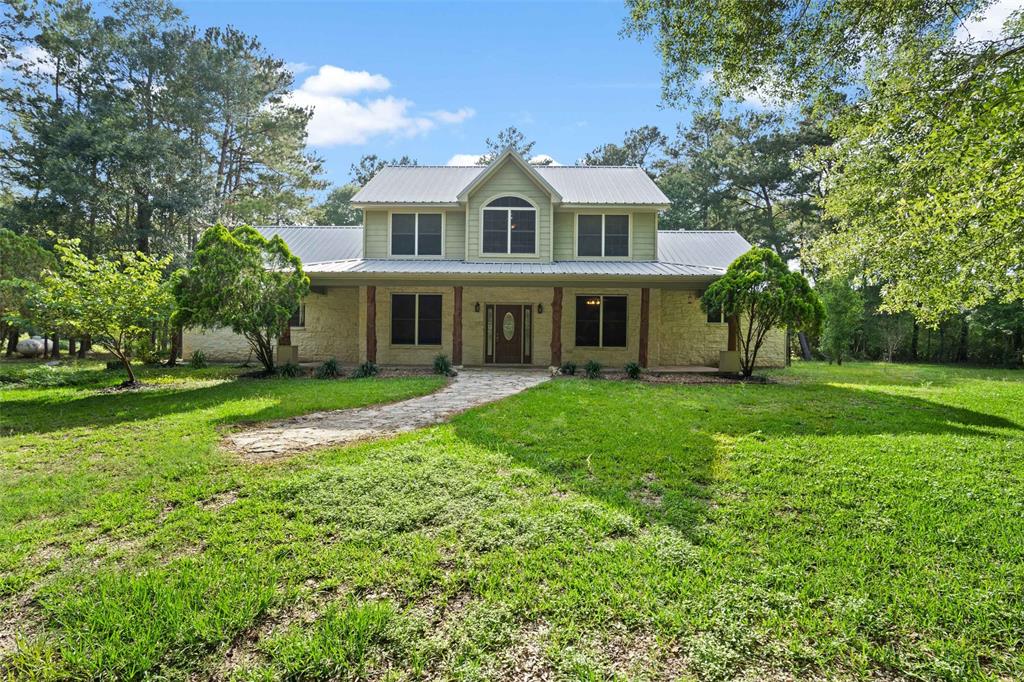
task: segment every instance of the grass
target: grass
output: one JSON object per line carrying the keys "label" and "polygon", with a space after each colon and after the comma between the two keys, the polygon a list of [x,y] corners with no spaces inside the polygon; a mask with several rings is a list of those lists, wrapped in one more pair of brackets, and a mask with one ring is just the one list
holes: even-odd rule
{"label": "grass", "polygon": [[564,379],[460,416],[454,422],[384,441],[309,453],[272,466],[243,465],[216,447],[221,432],[245,421],[402,398],[432,390],[439,379],[234,381],[225,369],[156,371],[144,378],[159,387],[135,393],[104,393],[97,389],[120,380],[111,373],[72,367],[66,380],[0,368],[2,401],[0,460],[0,672],[21,679],[167,678],[282,679],[505,679],[545,673],[555,679],[1016,679],[1024,676],[1024,377],[1022,373],[920,366],[807,364],[778,372],[773,386],[678,386]]}

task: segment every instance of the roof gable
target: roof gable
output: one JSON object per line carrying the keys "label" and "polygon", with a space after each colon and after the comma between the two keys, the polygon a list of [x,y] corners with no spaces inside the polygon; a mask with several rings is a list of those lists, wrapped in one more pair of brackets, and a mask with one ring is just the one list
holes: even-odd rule
{"label": "roof gable", "polygon": [[543,177],[538,173],[537,169],[528,163],[516,152],[510,147],[492,161],[483,172],[478,175],[457,195],[460,202],[465,202],[473,191],[486,183],[489,178],[494,176],[496,172],[507,164],[514,164],[541,189],[547,193],[555,203],[560,203],[562,198],[559,192]]}

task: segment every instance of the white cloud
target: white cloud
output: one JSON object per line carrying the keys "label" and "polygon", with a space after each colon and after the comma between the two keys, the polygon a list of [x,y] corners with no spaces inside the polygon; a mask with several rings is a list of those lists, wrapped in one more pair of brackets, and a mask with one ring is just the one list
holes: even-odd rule
{"label": "white cloud", "polygon": [[550,155],[544,154],[537,154],[529,159],[529,163],[538,165],[542,164],[546,165],[557,166],[562,165]]}
{"label": "white cloud", "polygon": [[461,166],[478,165],[483,154],[454,154],[446,163],[447,166]]}
{"label": "white cloud", "polygon": [[306,78],[298,89],[291,93],[291,103],[313,109],[313,114],[308,129],[310,143],[319,146],[362,144],[377,136],[410,137],[425,133],[441,125],[457,125],[476,114],[472,108],[464,107],[455,111],[439,110],[423,114],[415,113],[413,101],[392,95],[372,97],[356,97],[361,93],[391,89],[391,83],[385,76],[364,71],[352,71],[331,65],[322,65],[316,73]]}
{"label": "white cloud", "polygon": [[994,40],[1002,37],[1004,24],[1014,12],[1021,10],[1020,0],[998,0],[980,13],[975,13],[957,29],[956,36],[961,42]]}
{"label": "white cloud", "polygon": [[294,75],[298,75],[306,72],[314,68],[312,65],[304,62],[287,62],[284,67]]}
{"label": "white cloud", "polygon": [[473,108],[463,107],[454,112],[442,110],[434,111],[429,114],[432,118],[441,123],[453,124],[460,123],[474,116],[476,112]]}
{"label": "white cloud", "polygon": [[36,71],[42,74],[51,75],[55,74],[55,65],[47,52],[36,45],[32,44],[26,44],[18,49],[16,52],[7,59],[0,63],[0,67],[6,69],[15,67],[21,64],[28,64]]}
{"label": "white cloud", "polygon": [[379,74],[371,74],[366,71],[351,71],[331,65],[322,65],[317,74],[306,78],[301,89],[309,93],[324,95],[351,95],[365,91],[379,91],[388,90],[391,86],[390,80]]}

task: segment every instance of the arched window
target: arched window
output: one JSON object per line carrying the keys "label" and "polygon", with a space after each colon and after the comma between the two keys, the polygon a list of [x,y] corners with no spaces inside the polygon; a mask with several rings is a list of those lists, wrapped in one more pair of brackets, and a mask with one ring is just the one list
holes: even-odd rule
{"label": "arched window", "polygon": [[504,196],[491,201],[483,208],[483,231],[482,252],[486,254],[535,254],[537,250],[537,209],[529,202],[516,196]]}

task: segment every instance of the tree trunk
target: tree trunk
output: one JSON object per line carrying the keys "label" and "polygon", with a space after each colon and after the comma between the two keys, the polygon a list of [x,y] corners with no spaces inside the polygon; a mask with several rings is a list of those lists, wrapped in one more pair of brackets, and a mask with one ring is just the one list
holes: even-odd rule
{"label": "tree trunk", "polygon": [[912,335],[910,353],[912,362],[917,362],[918,360],[919,326],[918,322],[915,320],[913,324],[913,328]]}
{"label": "tree trunk", "polygon": [[76,354],[76,340],[73,338],[68,338],[68,353],[69,357],[74,357]]}
{"label": "tree trunk", "polygon": [[137,250],[145,254],[149,254],[151,247],[152,220],[153,208],[147,197],[142,194],[141,190],[137,190],[136,197],[136,215],[135,224],[137,243]]}
{"label": "tree trunk", "polygon": [[175,366],[182,350],[182,328],[179,326],[175,326],[171,331],[171,343],[169,355],[166,365],[170,367]]}
{"label": "tree trunk", "polygon": [[86,335],[81,340],[78,351],[78,358],[83,359],[86,357],[86,352],[91,349],[91,340],[90,336]]}
{"label": "tree trunk", "polygon": [[959,363],[966,363],[968,359],[969,327],[968,321],[965,315],[962,320],[956,360]]}
{"label": "tree trunk", "polygon": [[7,339],[7,343],[5,355],[8,357],[12,356],[16,350],[18,339],[20,335],[20,330],[16,327],[12,327],[8,332]]}
{"label": "tree trunk", "polygon": [[802,352],[802,356],[805,361],[809,361],[813,359],[811,348],[807,337],[804,332],[799,332],[798,336],[800,343]]}
{"label": "tree trunk", "polygon": [[60,358],[61,354],[59,342],[60,342],[59,335],[55,333],[52,337],[52,342],[53,344],[51,354],[51,358]]}

